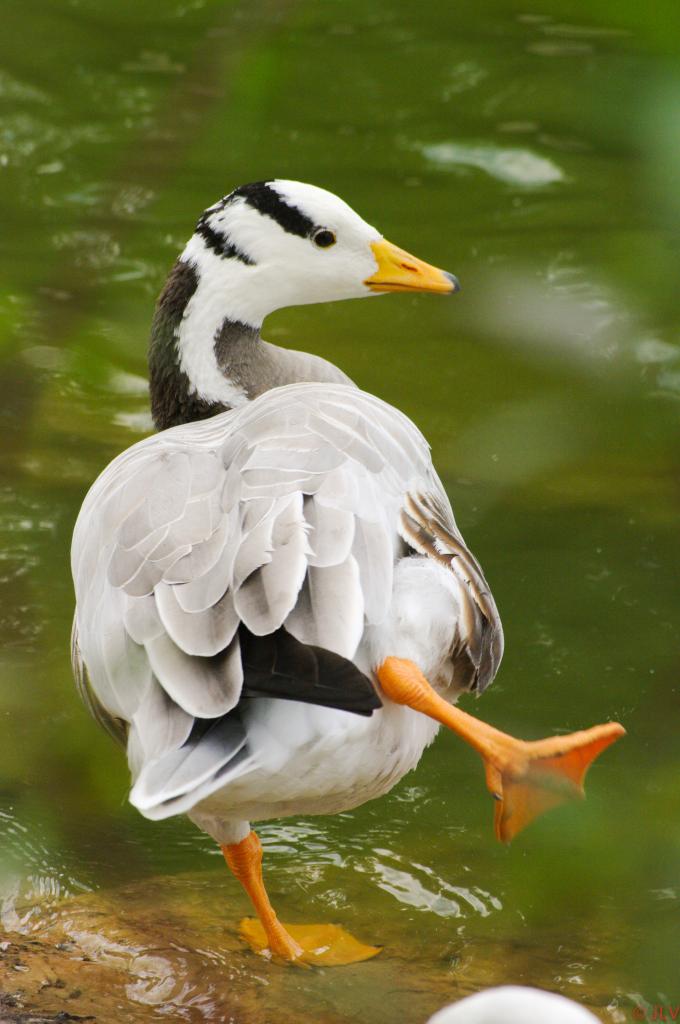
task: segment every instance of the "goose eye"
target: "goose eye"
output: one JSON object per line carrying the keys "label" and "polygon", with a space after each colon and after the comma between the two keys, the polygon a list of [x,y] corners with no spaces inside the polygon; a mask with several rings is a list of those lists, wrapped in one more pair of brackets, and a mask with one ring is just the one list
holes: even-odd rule
{"label": "goose eye", "polygon": [[336,235],[328,229],[321,228],[313,236],[313,241],[318,247],[325,248],[332,246],[336,241]]}

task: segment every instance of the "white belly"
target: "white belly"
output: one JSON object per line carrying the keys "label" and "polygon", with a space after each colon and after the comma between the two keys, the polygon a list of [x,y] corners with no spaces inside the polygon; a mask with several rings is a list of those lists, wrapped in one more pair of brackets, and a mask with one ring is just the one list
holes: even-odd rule
{"label": "white belly", "polygon": [[425,747],[434,739],[439,726],[423,715],[389,703],[368,718],[341,711],[279,700],[256,700],[245,713],[252,764],[241,774],[195,807],[189,816],[202,828],[221,842],[232,841],[230,825],[291,815],[335,813],[348,810],[389,791],[405,774],[416,766]]}

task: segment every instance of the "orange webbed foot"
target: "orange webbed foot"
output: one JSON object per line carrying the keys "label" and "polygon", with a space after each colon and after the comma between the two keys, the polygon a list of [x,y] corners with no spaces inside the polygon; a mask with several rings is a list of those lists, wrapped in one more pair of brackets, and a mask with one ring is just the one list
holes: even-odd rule
{"label": "orange webbed foot", "polygon": [[571,800],[585,798],[584,779],[590,765],[607,747],[625,734],[625,730],[619,723],[608,723],[568,735],[531,742],[520,741],[508,736],[506,750],[499,754],[484,756],[487,786],[497,801],[495,811],[495,835],[501,842],[509,842],[524,828],[540,814]]}
{"label": "orange webbed foot", "polygon": [[507,843],[540,814],[569,800],[584,798],[583,782],[589,766],[602,751],[626,732],[619,723],[609,723],[567,735],[531,742],[519,740],[454,707],[437,694],[415,664],[407,660],[388,657],[376,671],[384,693],[394,702],[406,705],[435,719],[452,730],[477,750],[484,762],[488,789],[496,799],[495,830],[498,839]]}
{"label": "orange webbed foot", "polygon": [[260,921],[252,918],[246,918],[241,921],[239,930],[241,935],[255,952],[266,957],[289,962],[302,966],[344,966],[364,961],[373,958],[381,952],[381,948],[362,943],[339,925],[329,924],[286,924],[282,926],[293,941],[298,952],[287,954],[272,949],[269,939]]}

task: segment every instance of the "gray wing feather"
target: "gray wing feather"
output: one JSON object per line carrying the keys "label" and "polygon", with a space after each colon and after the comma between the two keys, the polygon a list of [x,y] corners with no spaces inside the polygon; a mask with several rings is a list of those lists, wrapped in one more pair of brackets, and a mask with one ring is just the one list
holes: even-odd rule
{"label": "gray wing feather", "polygon": [[364,597],[365,611],[368,622],[378,624],[384,620],[390,604],[394,570],[396,534],[390,523],[384,520],[376,522],[358,519],[356,525],[356,531],[352,550],[358,564],[361,578],[361,586]]}
{"label": "gray wing feather", "polygon": [[364,624],[364,601],[356,559],[350,555],[342,564],[323,568],[309,566],[305,585],[295,606],[285,620],[285,628],[301,642],[318,646],[350,659],[355,653],[362,635]]}
{"label": "gray wing feather", "polygon": [[149,764],[142,769],[131,793],[131,802],[141,810],[148,810],[154,806],[181,796],[210,780],[221,767],[231,761],[245,745],[246,739],[244,728],[238,718],[227,716],[214,724],[207,731],[186,742],[178,749],[167,754],[161,759]]}
{"label": "gray wing feather", "polygon": [[271,633],[281,625],[295,605],[307,568],[306,557],[308,553],[307,528],[303,515],[303,496],[297,490],[277,511],[271,531],[271,550],[263,552],[267,557],[257,572],[252,572],[248,577],[235,591],[234,603],[237,613],[250,631],[256,635],[265,635]]}
{"label": "gray wing feather", "polygon": [[179,648],[187,654],[207,657],[216,655],[228,647],[234,637],[239,624],[239,619],[235,610],[232,593],[227,590],[214,605],[201,612],[186,612],[179,603],[178,592],[181,588],[161,581],[155,588],[154,594],[160,620],[168,635]]}
{"label": "gray wing feather", "polygon": [[229,574],[225,566],[225,557],[231,553],[226,549],[221,559],[203,574],[195,579],[175,588],[178,605],[188,612],[202,612],[216,604],[224,594],[229,584]]}
{"label": "gray wing feather", "polygon": [[154,675],[172,699],[189,714],[201,718],[214,718],[225,714],[235,706],[239,699],[243,676],[238,638],[234,638],[226,649],[213,657],[205,657],[188,654],[175,644],[168,635],[164,634],[144,645]]}
{"label": "gray wing feather", "polygon": [[465,544],[456,526],[451,509],[443,494],[415,492],[406,496],[401,516],[401,533],[406,542],[420,553],[434,559],[452,572],[458,581],[461,604],[461,617],[451,653],[455,676],[460,684],[480,693],[491,683],[499,666],[503,652],[503,632],[500,618],[492,595],[479,564]]}
{"label": "gray wing feather", "polygon": [[132,640],[124,627],[124,596],[119,590],[109,594],[103,594],[94,611],[94,633],[89,651],[83,644],[84,659],[98,699],[112,716],[128,721],[143,698],[146,690],[151,685],[151,670],[143,648]]}
{"label": "gray wing feather", "polygon": [[[186,742],[194,725],[194,718],[173,701],[163,687],[154,679],[132,719],[131,731],[138,739],[142,755],[142,764],[160,758],[170,751],[176,750]],[[133,775],[138,774],[133,770]]]}
{"label": "gray wing feather", "polygon": [[220,521],[211,536],[199,543],[192,546],[188,553],[177,559],[163,572],[162,577],[167,583],[186,583],[208,572],[220,559],[229,538],[230,519],[225,515]]}
{"label": "gray wing feather", "polygon": [[146,500],[149,510],[149,518],[153,528],[163,526],[178,520],[183,514],[190,495],[191,475],[190,457],[188,453],[180,451],[171,451],[161,455],[158,479],[159,486],[155,486],[148,490]]}
{"label": "gray wing feather", "polygon": [[310,550],[308,557],[308,565],[321,568],[336,565],[345,561],[350,552],[355,532],[355,518],[350,512],[321,504],[310,496],[305,496],[304,517],[310,529],[308,537]]}
{"label": "gray wing feather", "polygon": [[[257,569],[270,562],[272,558],[273,534],[275,519],[275,514],[267,514],[242,536],[234,562],[232,577],[232,585],[237,592],[242,585]],[[269,508],[273,510],[273,503],[267,502]]]}
{"label": "gray wing feather", "polygon": [[125,628],[132,640],[141,645],[163,634],[164,629],[153,593],[139,598],[126,595],[124,615],[124,622]]}
{"label": "gray wing feather", "polygon": [[352,459],[363,466],[372,473],[379,473],[385,465],[385,461],[377,447],[372,447],[367,437],[366,428],[360,417],[352,416],[348,422],[341,422],[338,418],[338,410],[328,403],[320,403],[319,410],[321,414],[311,418],[311,424],[318,434],[332,445],[336,452]]}
{"label": "gray wing feather", "polygon": [[[113,550],[108,569],[108,580],[114,588],[125,587],[132,581],[166,538],[168,533],[168,527],[161,528],[149,533],[137,545],[126,547],[123,538],[123,531],[129,528],[129,519],[140,520],[140,513],[148,512],[148,506],[140,506],[123,524],[120,543]],[[129,531],[133,534],[135,521]]]}
{"label": "gray wing feather", "polygon": [[87,709],[95,720],[109,733],[114,740],[124,746],[127,738],[127,723],[109,714],[100,701],[91,685],[86,667],[79,647],[77,615],[74,615],[71,638],[71,665],[78,692]]}

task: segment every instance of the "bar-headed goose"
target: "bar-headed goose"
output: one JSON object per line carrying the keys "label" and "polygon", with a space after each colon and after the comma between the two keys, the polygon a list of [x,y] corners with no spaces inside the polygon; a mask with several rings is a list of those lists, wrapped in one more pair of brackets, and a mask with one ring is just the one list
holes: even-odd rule
{"label": "bar-headed goose", "polygon": [[344,964],[376,954],[333,926],[282,926],[269,903],[261,876],[261,848],[248,822],[288,815],[341,812],[388,791],[419,759],[442,722],[467,740],[485,759],[487,784],[496,799],[496,835],[506,841],[540,811],[579,793],[588,763],[623,731],[616,723],[533,743],[520,742],[452,707],[462,690],[483,691],[498,669],[503,643],[498,613],[480,567],[462,539],[422,434],[402,413],[356,387],[339,369],[318,356],[285,350],[261,340],[260,328],[265,316],[279,307],[393,291],[453,293],[457,280],[390,244],[341,200],[318,187],[275,179],[241,187],[205,211],[158,299],[150,343],[151,405],[158,433],[131,447],[107,466],[86,497],[73,535],[72,562],[77,600],[72,659],[83,698],[96,718],[126,745],[133,780],[130,801],[151,820],[185,813],[220,844],[230,867],[252,899],[260,921],[242,924],[253,945],[285,960]]}

